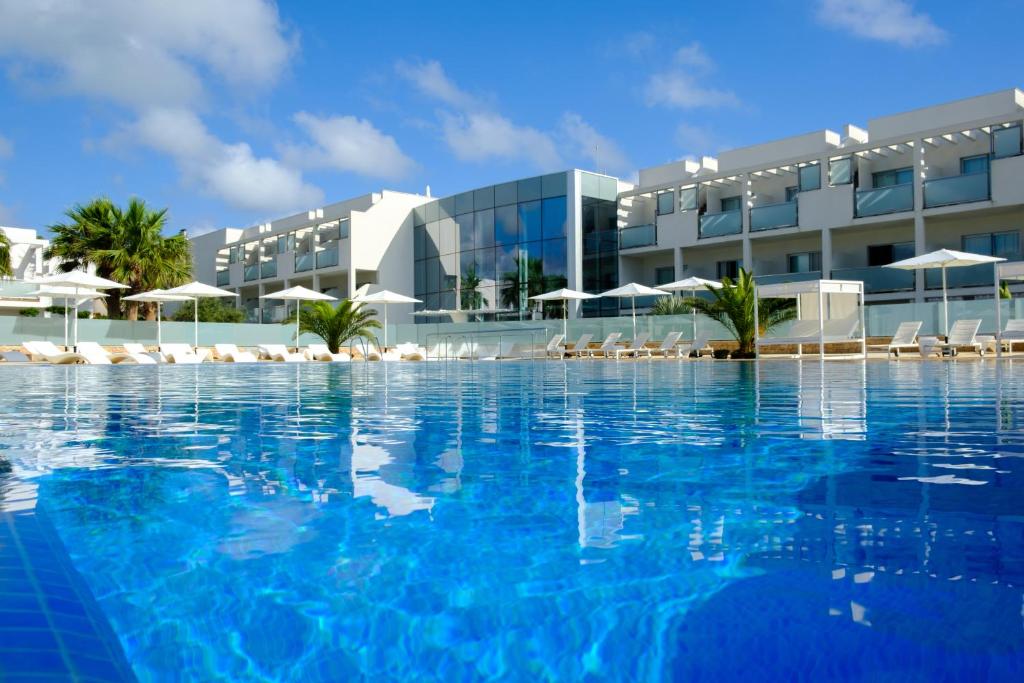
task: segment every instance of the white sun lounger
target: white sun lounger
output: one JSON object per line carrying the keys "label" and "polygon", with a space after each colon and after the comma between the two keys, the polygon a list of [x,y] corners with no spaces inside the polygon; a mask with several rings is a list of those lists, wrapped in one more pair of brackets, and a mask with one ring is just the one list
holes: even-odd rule
{"label": "white sun lounger", "polygon": [[790,329],[785,337],[763,337],[758,339],[757,347],[772,345],[792,345],[817,344],[823,340],[825,344],[847,342],[853,339],[860,321],[856,314],[843,318],[826,321],[819,331],[819,322],[815,320],[799,320]]}
{"label": "white sun lounger", "polygon": [[221,360],[225,362],[246,363],[257,362],[257,356],[251,352],[240,350],[236,344],[228,344],[215,344],[214,347]]}
{"label": "white sun lounger", "polygon": [[593,338],[593,334],[582,334],[573,346],[573,349],[564,349],[563,352],[566,357],[574,356],[577,357],[581,357],[589,351],[589,345]]}
{"label": "white sun lounger", "polygon": [[978,319],[956,320],[951,328],[946,342],[940,342],[933,338],[920,344],[920,353],[923,358],[937,352],[941,354],[943,349],[950,349],[954,355],[958,347],[971,347],[983,357],[986,345],[976,339],[977,333],[982,321]]}
{"label": "white sun lounger", "polygon": [[332,353],[326,344],[309,344],[307,347],[307,355],[310,360],[328,362],[348,362],[352,360],[348,353]]}
{"label": "white sun lounger", "polygon": [[160,345],[160,352],[169,363],[180,364],[195,364],[202,363],[205,359],[208,352],[204,349],[199,349],[194,351],[190,345],[183,343],[166,343]]}
{"label": "white sun lounger", "polygon": [[678,347],[678,357],[688,358],[691,353],[696,353],[698,359],[703,351],[707,351],[714,352],[714,350],[710,345],[710,335],[705,332],[699,332],[695,339],[689,342],[685,342]]}
{"label": "white sun lounger", "polygon": [[163,354],[158,351],[152,352],[148,351],[144,344],[138,343],[134,343],[126,342],[123,346],[126,353],[138,354],[148,356],[158,363],[163,363],[167,361]]}
{"label": "white sun lounger", "polygon": [[277,362],[305,362],[306,358],[302,353],[291,353],[284,344],[265,344],[258,347],[263,356]]}
{"label": "white sun lounger", "polygon": [[645,350],[646,344],[650,337],[650,333],[639,333],[629,347],[616,347],[610,351],[616,360],[620,359],[624,355],[631,355],[636,356]]}
{"label": "white sun lounger", "polygon": [[586,353],[587,357],[594,358],[598,354],[600,354],[606,358],[617,348],[616,345],[618,341],[621,337],[621,333],[610,333],[597,349],[588,349]]}
{"label": "white sun lounger", "polygon": [[655,354],[667,357],[671,354],[679,357],[678,341],[682,334],[681,332],[675,331],[666,334],[661,344],[656,348],[641,351],[649,357],[653,357]]}
{"label": "white sun lounger", "polygon": [[104,356],[112,363],[117,364],[123,363],[146,364],[156,364],[156,361],[147,354],[137,354],[129,352],[112,352],[108,351],[99,344],[95,342],[79,342],[77,350],[88,358]]}
{"label": "white sun lounger", "polygon": [[1006,351],[1012,350],[1013,343],[1024,343],[1024,319],[1012,319],[1007,321],[1005,329],[999,336],[999,341],[1003,346]]}
{"label": "white sun lounger", "polygon": [[545,350],[545,357],[555,356],[557,358],[561,359],[565,357],[565,350],[563,342],[566,337],[562,334],[555,334],[549,341]]}
{"label": "white sun lounger", "polygon": [[[52,342],[46,341],[27,341],[22,344],[24,349],[28,352],[29,357],[35,360],[44,360],[52,364],[73,364],[86,363],[90,361],[83,355],[75,352],[60,351]],[[101,360],[96,364],[104,364]]]}
{"label": "white sun lounger", "polygon": [[892,356],[899,357],[900,350],[905,349],[919,350],[919,346],[917,340],[918,333],[922,325],[922,321],[907,321],[900,324],[887,347],[887,355]]}
{"label": "white sun lounger", "polygon": [[423,361],[426,355],[426,350],[414,343],[410,342],[396,345],[395,350],[399,355],[402,360]]}

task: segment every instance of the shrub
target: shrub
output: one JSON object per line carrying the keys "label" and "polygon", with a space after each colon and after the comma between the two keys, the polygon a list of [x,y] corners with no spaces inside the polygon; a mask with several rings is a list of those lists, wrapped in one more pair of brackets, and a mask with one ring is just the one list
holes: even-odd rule
{"label": "shrub", "polygon": [[19,315],[26,317],[38,317],[40,313],[39,309],[30,307],[19,310]]}
{"label": "shrub", "polygon": [[[200,322],[240,323],[245,321],[245,313],[241,310],[225,304],[221,299],[213,298],[200,298],[198,309],[198,318]],[[190,322],[194,321],[195,309],[193,302],[186,302],[177,309],[171,318],[175,321]]]}
{"label": "shrub", "polygon": [[87,319],[91,318],[92,314],[90,311],[78,311],[77,316],[80,319]]}

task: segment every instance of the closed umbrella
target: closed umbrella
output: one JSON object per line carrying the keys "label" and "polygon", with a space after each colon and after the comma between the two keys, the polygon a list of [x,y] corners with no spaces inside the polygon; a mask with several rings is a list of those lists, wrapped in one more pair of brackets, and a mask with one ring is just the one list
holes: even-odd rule
{"label": "closed umbrella", "polygon": [[[719,282],[696,277],[690,277],[685,279],[662,285],[658,285],[657,289],[663,290],[668,292],[685,291],[689,291],[692,298],[696,296],[696,292],[707,288],[720,289],[723,285]],[[697,313],[695,308],[692,308],[692,323],[694,340],[696,339],[697,325]]]}
{"label": "closed umbrella", "polygon": [[963,267],[988,263],[995,263],[1005,261],[1005,258],[956,251],[947,249],[940,249],[930,253],[906,259],[889,264],[884,267],[912,270],[935,268],[941,268],[942,276],[943,304],[943,319],[945,334],[948,338],[949,329],[946,268]]}
{"label": "closed umbrella", "polygon": [[162,345],[161,320],[161,303],[184,302],[194,300],[188,296],[167,294],[166,290],[158,289],[126,297],[123,300],[157,304],[157,345]]}
{"label": "closed umbrella", "polygon": [[232,297],[237,296],[237,294],[196,281],[187,284],[165,290],[164,294],[185,296],[194,301],[194,347],[198,348],[198,302],[199,298]]}
{"label": "closed umbrella", "polygon": [[74,326],[74,343],[77,347],[78,335],[77,308],[78,304],[77,297],[79,293],[87,294],[96,290],[113,289],[128,289],[127,285],[86,272],[77,270],[61,273],[43,278],[37,281],[41,284],[73,288],[76,296]]}
{"label": "closed umbrella", "polygon": [[636,323],[635,300],[636,296],[667,296],[667,292],[636,283],[629,283],[629,284],[601,293],[600,296],[605,297],[630,298],[632,305],[632,315],[633,339],[636,340]]}
{"label": "closed umbrella", "polygon": [[357,303],[365,303],[382,304],[384,309],[384,350],[387,350],[387,308],[388,304],[399,304],[420,303],[420,300],[410,297],[388,290],[384,290],[371,294],[358,294],[351,300]]}
{"label": "closed umbrella", "polygon": [[[300,286],[296,286],[278,292],[262,295],[260,299],[269,299],[290,300],[299,302],[304,301],[336,301],[335,297],[325,294]],[[301,305],[297,303],[296,314],[296,330],[295,343],[296,353],[299,349],[300,323],[300,311]]]}
{"label": "closed umbrella", "polygon": [[[27,294],[34,296],[42,296],[54,299],[60,299],[64,301],[64,347],[68,348],[68,300],[74,301],[75,316],[77,321],[77,309],[81,301],[105,297],[107,294],[93,290],[89,290],[82,288],[54,286],[44,286]],[[77,345],[77,332],[76,340]]]}
{"label": "closed umbrella", "polygon": [[563,338],[567,337],[567,302],[571,300],[583,300],[597,298],[600,296],[570,289],[563,288],[531,297],[530,300],[543,301],[563,301]]}

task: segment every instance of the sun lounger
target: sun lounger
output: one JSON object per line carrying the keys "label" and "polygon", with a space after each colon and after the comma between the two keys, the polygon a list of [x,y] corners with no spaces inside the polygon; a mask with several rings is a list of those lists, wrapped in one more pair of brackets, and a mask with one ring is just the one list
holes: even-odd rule
{"label": "sun lounger", "polygon": [[597,349],[589,349],[585,352],[588,357],[593,358],[598,354],[600,354],[606,358],[616,349],[616,344],[621,337],[621,333],[610,333]]}
{"label": "sun lounger", "polygon": [[817,344],[822,341],[826,344],[847,342],[853,340],[859,324],[859,319],[857,315],[852,315],[848,317],[825,321],[820,330],[818,320],[798,320],[783,337],[763,337],[757,340],[757,347],[772,345],[792,345]]}
{"label": "sun lounger", "polygon": [[565,338],[565,336],[561,334],[555,334],[549,341],[545,350],[545,357],[549,357],[553,356],[560,359],[565,358],[565,350],[563,342]]}
{"label": "sun lounger", "polygon": [[1003,345],[1003,349],[1008,351],[1012,350],[1012,345],[1017,342],[1024,343],[1024,319],[1010,319],[1007,323],[1004,331],[998,337],[998,342]]}
{"label": "sun lounger", "polygon": [[126,353],[142,355],[148,356],[157,363],[163,363],[167,362],[166,359],[162,353],[158,351],[149,351],[146,346],[140,343],[136,343],[126,342],[123,346]]}
{"label": "sun lounger", "polygon": [[917,338],[918,333],[922,325],[922,321],[908,321],[900,324],[887,347],[887,355],[898,357],[901,349],[910,349],[919,350]]}
{"label": "sun lounger", "polygon": [[168,343],[160,345],[160,352],[169,363],[180,364],[196,364],[201,363],[205,360],[207,353],[206,349],[193,350],[190,345],[183,343]]}
{"label": "sun lounger", "polygon": [[641,333],[634,339],[629,347],[616,347],[610,350],[616,360],[620,359],[621,356],[626,355],[636,356],[644,350],[647,342],[650,337],[650,333]]}
{"label": "sun lounger", "polygon": [[715,351],[710,345],[710,338],[708,333],[702,332],[697,335],[695,339],[689,342],[682,343],[678,348],[678,353],[679,357],[688,358],[691,354],[695,353],[698,359],[705,350],[712,353]]}
{"label": "sun lounger", "polygon": [[352,360],[348,353],[332,353],[326,344],[309,344],[307,348],[307,356],[310,360],[328,362],[347,362]]}
{"label": "sun lounger", "polygon": [[78,352],[84,355],[88,358],[98,358],[104,356],[112,363],[117,364],[123,363],[142,364],[154,364],[157,362],[147,354],[137,354],[129,352],[111,352],[106,350],[99,344],[95,342],[80,342],[78,345]]}
{"label": "sun lounger", "polygon": [[933,338],[929,338],[926,343],[923,339],[920,348],[921,357],[926,357],[936,352],[940,353],[947,348],[953,355],[959,347],[970,347],[982,356],[985,352],[985,344],[977,340],[977,333],[982,321],[978,319],[968,319],[964,320],[957,320],[950,329],[947,341],[941,342]]}
{"label": "sun lounger", "polygon": [[301,353],[291,353],[284,344],[265,344],[258,347],[262,356],[278,362],[304,362],[307,358]]}
{"label": "sun lounger", "polygon": [[681,336],[682,332],[668,332],[659,347],[651,349],[645,349],[641,352],[649,357],[656,355],[661,355],[667,357],[671,354],[679,358],[678,341]]}
{"label": "sun lounger", "polygon": [[565,349],[563,352],[566,357],[574,356],[577,357],[581,357],[589,351],[589,345],[593,338],[593,334],[582,334],[574,345],[572,349]]}
{"label": "sun lounger", "polygon": [[215,344],[214,347],[218,355],[222,361],[227,362],[244,363],[257,362],[257,357],[252,352],[240,350],[235,344]]}
{"label": "sun lounger", "polygon": [[421,361],[425,359],[426,354],[426,350],[414,343],[404,343],[396,345],[395,350],[399,355],[402,360]]}
{"label": "sun lounger", "polygon": [[[77,364],[90,362],[84,355],[74,352],[60,351],[52,342],[44,341],[31,341],[22,343],[24,348],[28,353],[29,357],[35,360],[44,360],[52,364]],[[103,360],[95,359],[97,364],[109,364],[109,361],[103,362]]]}

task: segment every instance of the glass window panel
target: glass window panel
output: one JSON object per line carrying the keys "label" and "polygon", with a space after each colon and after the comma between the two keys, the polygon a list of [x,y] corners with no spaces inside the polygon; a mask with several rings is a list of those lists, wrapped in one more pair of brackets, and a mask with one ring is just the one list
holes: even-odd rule
{"label": "glass window panel", "polygon": [[796,186],[785,187],[785,201],[788,202],[793,201],[800,189]]}
{"label": "glass window panel", "polygon": [[545,240],[542,246],[543,252],[542,256],[543,260],[543,274],[547,277],[563,277],[567,275],[567,261],[566,240],[564,239],[553,239]]}
{"label": "glass window panel", "polygon": [[830,185],[835,186],[851,183],[853,178],[853,163],[852,158],[848,157],[837,159],[830,160],[829,171],[829,181]]}
{"label": "glass window panel", "polygon": [[494,209],[485,209],[487,210],[476,211],[474,215],[474,240],[476,248],[492,247],[495,243]]}
{"label": "glass window panel", "polygon": [[679,202],[681,211],[696,210],[698,206],[698,191],[696,187],[682,188],[679,193]]}
{"label": "glass window panel", "polygon": [[495,248],[496,268],[496,279],[502,281],[508,278],[513,274],[518,272],[517,260],[518,246],[514,245],[503,245]]}
{"label": "glass window panel", "polygon": [[440,308],[444,310],[456,310],[456,294],[454,290],[448,290],[440,293],[438,301]]}
{"label": "glass window panel", "polygon": [[1009,232],[997,233],[993,235],[992,255],[1010,259],[1016,259],[1020,257],[1019,233],[1015,231]]}
{"label": "glass window panel", "polygon": [[474,191],[474,209],[477,211],[493,208],[494,204],[494,189],[493,185],[488,187],[479,189]]}
{"label": "glass window panel", "polygon": [[600,176],[599,179],[599,198],[609,201],[617,201],[618,190],[616,178]]}
{"label": "glass window panel", "polygon": [[416,261],[414,268],[414,280],[415,298],[422,298],[422,295],[427,291],[426,280],[427,282],[426,271],[426,261]]}
{"label": "glass window panel", "polygon": [[236,246],[230,248],[229,253],[229,264],[238,263],[238,247]]}
{"label": "glass window panel", "polygon": [[479,249],[475,251],[475,266],[478,275],[485,284],[494,282],[496,278],[495,267],[495,249],[491,248]]}
{"label": "glass window panel", "polygon": [[872,173],[873,187],[886,187],[890,186],[908,184],[913,181],[912,168],[909,167]]}
{"label": "glass window panel", "polygon": [[455,197],[447,197],[442,199],[438,202],[439,208],[439,219],[452,218],[455,214]]}
{"label": "glass window panel", "polygon": [[1019,125],[1003,128],[993,129],[992,134],[992,155],[996,158],[1006,157],[1020,155],[1022,151],[1022,127]]}
{"label": "glass window panel", "polygon": [[425,217],[427,223],[433,222],[439,220],[439,202],[435,201],[425,205]]}
{"label": "glass window panel", "polygon": [[422,206],[415,207],[413,211],[414,225],[425,225],[427,221],[426,216],[426,205],[420,205]]}
{"label": "glass window panel", "polygon": [[729,197],[721,197],[721,212],[738,211],[741,209],[741,197],[737,196],[733,196]]}
{"label": "glass window panel", "polygon": [[674,207],[674,192],[670,191],[657,193],[657,205],[656,207],[657,215],[664,215],[673,213]]}
{"label": "glass window panel", "polygon": [[439,258],[434,257],[424,261],[426,277],[426,292],[437,292],[440,288],[440,263]]}
{"label": "glass window panel", "polygon": [[473,212],[457,216],[456,223],[456,228],[458,239],[458,248],[461,252],[475,249],[474,215]]}
{"label": "glass window panel", "polygon": [[475,250],[469,250],[467,251],[462,251],[458,254],[459,264],[459,272],[460,276],[465,276],[469,273],[477,273],[476,262],[476,254]]}
{"label": "glass window panel", "polygon": [[497,298],[497,288],[493,285],[482,285],[477,289],[480,294],[479,300],[481,304],[480,308],[489,309],[499,308],[499,302]]}
{"label": "glass window panel", "polygon": [[418,225],[414,227],[414,259],[419,260],[426,257],[426,249],[425,245],[426,239],[426,225]]}
{"label": "glass window panel", "polygon": [[[425,310],[437,310],[440,308],[439,304],[440,300],[439,294],[435,293],[428,293],[424,300]],[[431,320],[428,318],[423,318],[426,320]]]}
{"label": "glass window panel", "polygon": [[516,182],[511,182],[494,186],[494,206],[500,206],[517,203],[518,199],[517,186]]}
{"label": "glass window panel", "polygon": [[542,209],[542,231],[544,239],[548,239],[562,237],[566,236],[567,210],[566,196],[547,198],[543,200]]}
{"label": "glass window panel", "polygon": [[536,177],[518,181],[517,185],[518,201],[521,203],[527,201],[538,200],[542,198],[542,177]]}
{"label": "glass window panel", "polygon": [[440,239],[440,254],[445,255],[457,251],[458,245],[456,234],[454,218],[446,218],[439,221]]}
{"label": "glass window panel", "polygon": [[989,234],[980,234],[978,235],[970,235],[962,237],[962,247],[964,251],[971,253],[986,255],[991,255],[992,243],[992,236]]}
{"label": "glass window panel", "polygon": [[425,249],[424,254],[426,258],[436,257],[440,252],[440,228],[439,221],[434,221],[427,224],[426,229],[426,239],[424,245]]}
{"label": "glass window panel", "polygon": [[820,188],[821,184],[820,164],[810,164],[799,168],[799,185],[800,191],[816,190]]}
{"label": "glass window panel", "polygon": [[521,202],[518,207],[519,242],[531,242],[542,238],[542,228],[541,201],[532,201],[530,202]]}
{"label": "glass window panel", "polygon": [[989,168],[989,158],[987,154],[982,155],[977,155],[960,158],[960,173],[963,175],[968,175],[988,172]]}
{"label": "glass window panel", "polygon": [[562,173],[550,174],[542,177],[542,196],[545,198],[554,197],[567,194],[567,173]]}
{"label": "glass window panel", "polygon": [[581,190],[581,194],[587,197],[597,198],[601,198],[601,194],[600,177],[591,173],[581,172],[581,182],[582,186]]}
{"label": "glass window panel", "polygon": [[473,192],[464,192],[455,196],[455,214],[458,215],[474,211]]}
{"label": "glass window panel", "polygon": [[661,285],[670,283],[674,281],[674,266],[666,266],[662,267],[657,267],[655,273],[656,285]]}
{"label": "glass window panel", "polygon": [[441,255],[440,264],[441,269],[440,272],[440,289],[443,290],[455,289],[458,279],[458,260],[456,254]]}
{"label": "glass window panel", "polygon": [[495,229],[495,245],[512,244],[518,242],[518,226],[517,205],[511,205],[509,206],[500,206],[494,210]]}
{"label": "glass window panel", "polygon": [[915,255],[914,244],[913,242],[904,242],[900,243],[892,244],[892,258],[889,262],[902,260],[913,257]]}

